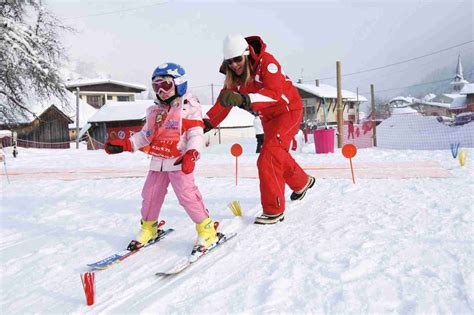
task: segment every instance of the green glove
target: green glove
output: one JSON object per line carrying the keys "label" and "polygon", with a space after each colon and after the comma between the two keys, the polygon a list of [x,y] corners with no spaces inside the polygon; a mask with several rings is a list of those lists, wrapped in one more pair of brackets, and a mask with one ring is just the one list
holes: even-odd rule
{"label": "green glove", "polygon": [[251,104],[249,96],[246,94],[241,94],[233,91],[225,90],[220,93],[219,97],[220,103],[223,107],[236,106],[245,109],[249,109]]}

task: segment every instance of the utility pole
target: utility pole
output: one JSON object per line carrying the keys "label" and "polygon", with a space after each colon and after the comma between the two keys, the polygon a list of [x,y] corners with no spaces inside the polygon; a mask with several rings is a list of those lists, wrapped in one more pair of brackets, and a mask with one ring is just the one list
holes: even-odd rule
{"label": "utility pole", "polygon": [[372,114],[373,130],[373,146],[375,147],[377,146],[376,129],[376,113],[375,98],[374,85],[372,84],[370,85],[371,91],[371,106]]}
{"label": "utility pole", "polygon": [[76,149],[79,149],[79,98],[80,88],[78,87],[76,87]]}
{"label": "utility pole", "polygon": [[341,80],[341,62],[337,60],[336,64],[337,78],[337,119],[338,141],[338,148],[342,148],[343,144],[343,114],[342,101]]}
{"label": "utility pole", "polygon": [[357,124],[359,123],[359,111],[360,107],[359,98],[359,90],[357,86],[356,91],[356,105],[354,107],[354,111],[355,115],[354,119]]}

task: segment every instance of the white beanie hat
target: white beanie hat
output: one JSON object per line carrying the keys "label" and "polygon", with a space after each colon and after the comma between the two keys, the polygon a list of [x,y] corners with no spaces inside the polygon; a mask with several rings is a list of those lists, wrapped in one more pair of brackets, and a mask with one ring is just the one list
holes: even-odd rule
{"label": "white beanie hat", "polygon": [[244,37],[242,35],[238,34],[229,34],[231,35],[227,35],[223,42],[223,51],[224,59],[228,59],[239,56],[244,55],[248,55],[249,53],[248,48],[248,44]]}

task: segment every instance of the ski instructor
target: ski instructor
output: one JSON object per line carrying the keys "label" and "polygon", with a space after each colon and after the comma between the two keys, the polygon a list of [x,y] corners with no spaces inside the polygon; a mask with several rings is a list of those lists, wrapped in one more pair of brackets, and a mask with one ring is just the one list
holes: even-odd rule
{"label": "ski instructor", "polygon": [[220,93],[217,101],[204,118],[205,133],[214,128],[222,122],[234,106],[260,115],[265,135],[265,140],[257,164],[259,174],[261,201],[263,213],[255,219],[255,224],[273,224],[283,221],[285,208],[285,183],[292,189],[291,200],[299,200],[303,198],[309,188],[313,187],[315,178],[305,173],[289,153],[290,144],[299,129],[303,113],[303,107],[301,97],[291,81],[284,73],[279,63],[271,54],[266,51],[266,45],[259,36],[251,36],[245,38],[241,35],[233,34],[224,38],[223,47],[224,60],[221,66],[220,70],[225,76],[224,86]]}

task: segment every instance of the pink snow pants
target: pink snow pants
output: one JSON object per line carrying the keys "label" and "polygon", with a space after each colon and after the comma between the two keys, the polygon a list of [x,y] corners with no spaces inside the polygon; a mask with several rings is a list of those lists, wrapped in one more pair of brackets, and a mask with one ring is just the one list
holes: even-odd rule
{"label": "pink snow pants", "polygon": [[181,171],[166,171],[162,172],[154,171],[149,171],[142,192],[142,207],[141,211],[142,219],[146,221],[157,220],[159,216],[162,205],[166,196],[169,183],[171,183],[180,205],[185,209],[187,213],[194,223],[200,223],[209,216],[203,202],[202,197],[194,181],[194,173],[186,174]]}

